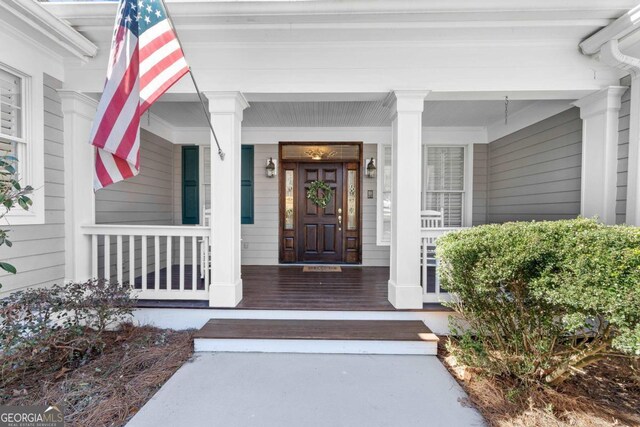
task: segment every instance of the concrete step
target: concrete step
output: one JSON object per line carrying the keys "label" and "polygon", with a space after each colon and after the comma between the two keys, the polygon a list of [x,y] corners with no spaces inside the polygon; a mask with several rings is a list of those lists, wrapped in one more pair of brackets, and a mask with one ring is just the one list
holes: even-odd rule
{"label": "concrete step", "polygon": [[259,319],[211,319],[194,335],[195,352],[242,352],[370,354],[423,355],[436,355],[438,339],[422,321],[408,320],[341,320]]}

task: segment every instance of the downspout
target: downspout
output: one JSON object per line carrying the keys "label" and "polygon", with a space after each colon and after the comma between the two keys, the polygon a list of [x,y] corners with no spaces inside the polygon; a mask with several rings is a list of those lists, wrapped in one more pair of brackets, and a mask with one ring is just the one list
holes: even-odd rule
{"label": "downspout", "polygon": [[630,74],[631,79],[630,98],[629,133],[627,185],[626,224],[640,225],[640,59],[622,53],[619,48],[619,43],[617,39],[612,39],[605,43],[600,50],[600,57],[601,61],[613,67],[621,69]]}
{"label": "downspout", "polygon": [[631,80],[630,96],[631,100],[630,107],[629,141],[627,187],[626,224],[640,225],[640,58],[633,57],[622,53],[619,47],[619,40],[636,31],[640,26],[640,6],[637,6],[602,30],[580,43],[580,48],[583,54],[590,56],[598,56],[600,61],[608,65],[622,70],[626,73],[630,74]]}

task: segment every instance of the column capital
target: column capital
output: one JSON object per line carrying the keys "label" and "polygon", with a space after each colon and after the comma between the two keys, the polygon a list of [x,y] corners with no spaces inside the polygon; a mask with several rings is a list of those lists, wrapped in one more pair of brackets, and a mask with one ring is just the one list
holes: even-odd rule
{"label": "column capital", "polygon": [[621,98],[627,89],[627,86],[609,86],[586,96],[578,100],[573,103],[576,107],[580,108],[580,116],[582,120],[593,116],[607,112],[619,111],[621,107]]}
{"label": "column capital", "polygon": [[237,91],[205,91],[204,94],[209,101],[209,113],[242,113],[243,110],[249,107],[249,103],[241,92]]}
{"label": "column capital", "polygon": [[424,102],[430,91],[428,90],[395,90],[390,92],[384,101],[383,105],[390,109],[393,114],[400,112],[407,112],[422,113],[424,109]]}
{"label": "column capital", "polygon": [[59,89],[57,92],[61,99],[62,111],[64,113],[77,113],[88,117],[93,121],[95,114],[98,105],[98,101],[81,92],[71,90]]}

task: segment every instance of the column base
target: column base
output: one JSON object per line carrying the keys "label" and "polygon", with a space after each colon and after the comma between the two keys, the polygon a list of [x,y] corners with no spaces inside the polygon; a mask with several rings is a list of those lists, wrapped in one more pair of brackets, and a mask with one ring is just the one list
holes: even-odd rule
{"label": "column base", "polygon": [[209,307],[236,307],[243,297],[242,286],[242,279],[235,283],[219,283],[210,285],[209,296]]}
{"label": "column base", "polygon": [[388,283],[388,301],[397,309],[421,309],[423,306],[422,287],[418,285],[398,285],[390,280]]}

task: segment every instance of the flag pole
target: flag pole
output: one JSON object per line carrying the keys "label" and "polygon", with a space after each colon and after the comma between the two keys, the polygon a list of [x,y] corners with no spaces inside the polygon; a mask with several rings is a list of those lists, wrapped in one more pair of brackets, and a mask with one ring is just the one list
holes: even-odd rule
{"label": "flag pole", "polygon": [[[197,93],[199,100],[211,131],[215,142],[218,149],[218,154],[221,160],[224,162],[225,154],[221,148],[211,120],[209,111],[207,109],[202,95],[197,84],[195,77],[190,65],[188,65],[188,71],[190,75],[192,81]],[[164,0],[160,0],[165,10],[169,23],[172,28],[181,50],[184,55],[184,50],[181,41],[174,24],[168,8]]]}

